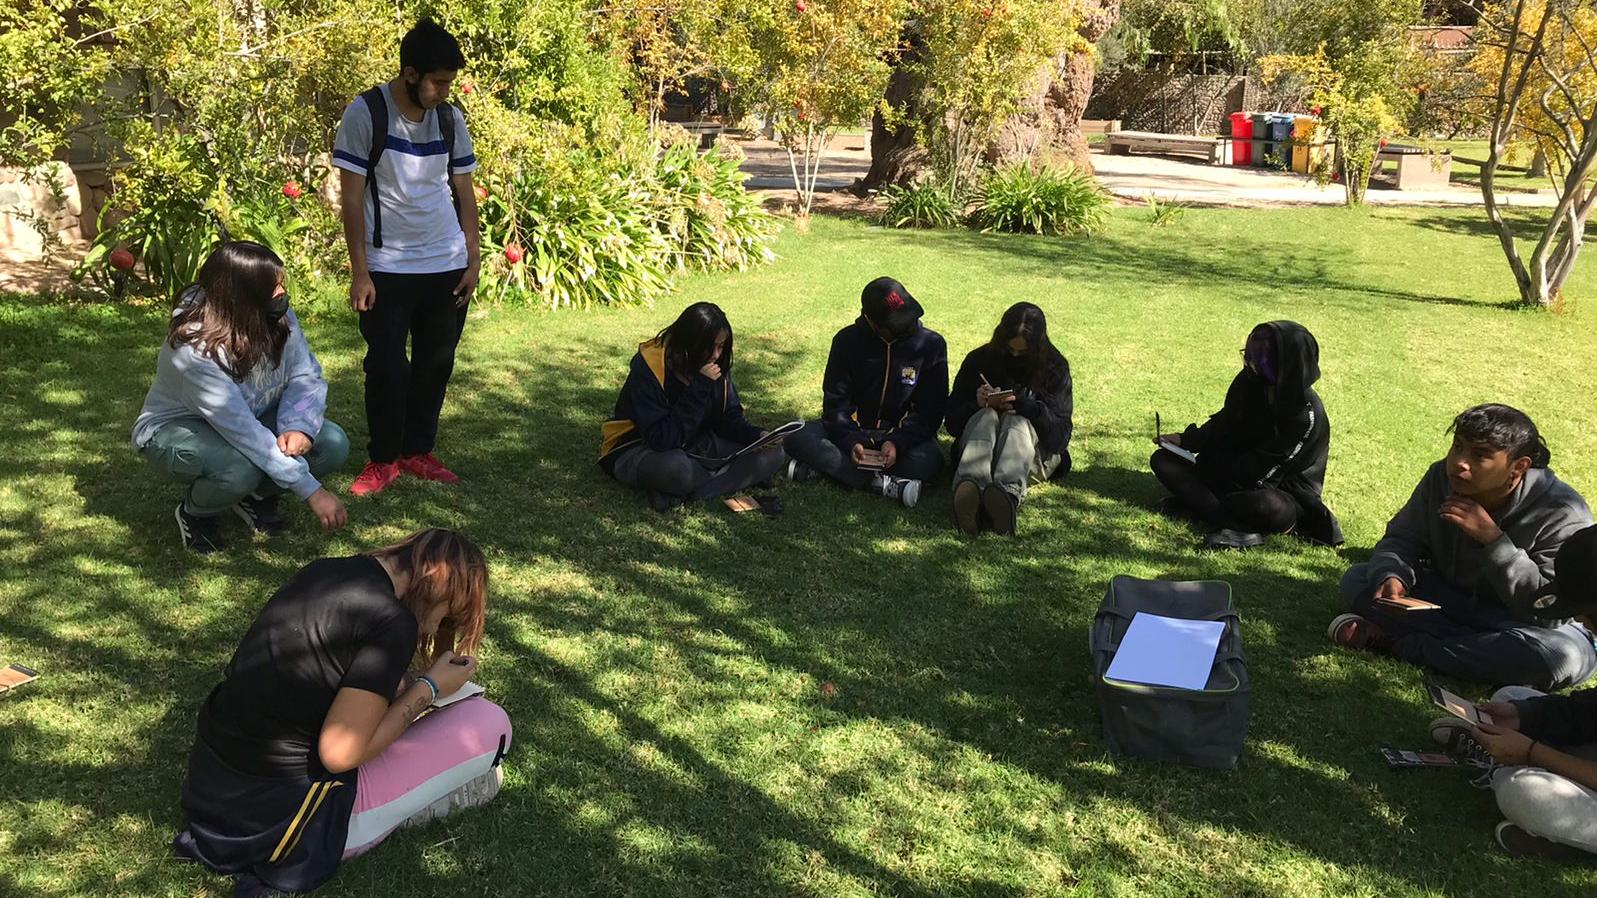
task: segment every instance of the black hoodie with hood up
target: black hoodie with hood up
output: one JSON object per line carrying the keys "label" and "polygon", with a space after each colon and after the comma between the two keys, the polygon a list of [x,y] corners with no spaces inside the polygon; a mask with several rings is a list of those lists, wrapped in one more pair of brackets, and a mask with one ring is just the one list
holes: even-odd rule
{"label": "black hoodie with hood up", "polygon": [[1220,494],[1271,486],[1290,494],[1299,506],[1298,535],[1323,544],[1339,545],[1344,541],[1337,519],[1323,502],[1322,495],[1329,450],[1330,426],[1321,399],[1311,387],[1320,378],[1319,347],[1312,333],[1296,322],[1282,320],[1265,323],[1274,337],[1275,384],[1246,368],[1230,384],[1223,408],[1201,425],[1190,425],[1181,436],[1181,446],[1198,454],[1197,469],[1204,482]]}

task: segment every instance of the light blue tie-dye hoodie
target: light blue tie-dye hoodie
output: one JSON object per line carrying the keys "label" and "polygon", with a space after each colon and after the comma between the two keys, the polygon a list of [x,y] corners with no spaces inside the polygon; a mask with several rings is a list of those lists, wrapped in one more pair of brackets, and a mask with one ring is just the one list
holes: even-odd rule
{"label": "light blue tie-dye hoodie", "polygon": [[[181,418],[199,417],[278,485],[305,500],[320,488],[304,457],[290,457],[280,452],[275,441],[280,434],[297,431],[314,439],[323,427],[327,388],[319,362],[312,353],[297,318],[291,309],[286,316],[290,332],[279,364],[265,358],[241,381],[235,381],[216,362],[190,344],[174,348],[164,340],[158,358],[156,376],[132,431],[133,447],[141,450],[163,426]],[[197,288],[185,295],[174,315],[198,299]]]}

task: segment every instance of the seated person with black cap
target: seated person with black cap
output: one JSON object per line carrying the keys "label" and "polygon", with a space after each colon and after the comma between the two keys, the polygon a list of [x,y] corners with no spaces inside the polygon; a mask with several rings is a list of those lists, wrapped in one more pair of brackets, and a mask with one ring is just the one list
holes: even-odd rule
{"label": "seated person with black cap", "polygon": [[1580,683],[1597,668],[1591,632],[1536,605],[1552,578],[1555,559],[1570,536],[1592,524],[1592,514],[1580,494],[1550,471],[1550,451],[1530,417],[1507,405],[1487,404],[1468,409],[1454,419],[1452,444],[1446,457],[1430,466],[1406,504],[1391,521],[1368,562],[1353,565],[1341,581],[1342,600],[1348,611],[1332,620],[1327,635],[1341,646],[1384,654],[1461,679],[1493,685],[1516,683],[1552,690]]}
{"label": "seated person with black cap", "polygon": [[923,482],[937,476],[945,462],[935,434],[943,419],[948,393],[947,351],[943,337],[921,324],[922,307],[901,283],[884,276],[873,281],[862,290],[860,318],[834,335],[824,375],[822,421],[810,423],[787,440],[790,480],[803,481],[821,473],[853,489],[869,489],[912,508],[917,503]]}
{"label": "seated person with black cap", "polygon": [[[1504,820],[1495,827],[1497,844],[1510,854],[1543,857],[1575,863],[1592,863],[1597,852],[1597,690],[1586,690],[1566,695],[1549,695],[1521,685],[1498,689],[1490,702],[1478,706],[1493,722],[1475,728],[1453,716],[1432,722],[1431,734],[1441,744],[1456,748],[1459,730],[1464,730],[1501,765],[1491,773],[1491,785]],[[1534,602],[1546,617],[1579,620],[1589,629],[1597,628],[1597,527],[1587,527],[1566,540],[1557,556],[1551,589]]]}
{"label": "seated person with black cap", "polygon": [[1229,386],[1222,408],[1201,425],[1189,425],[1183,433],[1158,435],[1156,443],[1173,445],[1197,455],[1193,462],[1161,447],[1149,461],[1158,480],[1171,494],[1160,508],[1167,515],[1191,518],[1211,531],[1204,544],[1213,549],[1246,549],[1264,544],[1267,534],[1290,532],[1312,542],[1335,546],[1344,541],[1337,520],[1322,499],[1331,431],[1323,403],[1311,386],[1320,378],[1318,343],[1310,331],[1296,322],[1282,320],[1259,324],[1250,332],[1243,353],[1244,366]]}

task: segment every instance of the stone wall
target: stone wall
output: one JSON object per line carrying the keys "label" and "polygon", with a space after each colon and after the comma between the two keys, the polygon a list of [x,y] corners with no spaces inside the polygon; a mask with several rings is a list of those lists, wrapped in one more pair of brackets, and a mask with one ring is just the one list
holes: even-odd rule
{"label": "stone wall", "polygon": [[[102,166],[71,167],[64,162],[53,162],[30,177],[22,168],[0,168],[0,251],[12,258],[32,258],[42,256],[46,240],[34,223],[42,222],[48,232],[69,247],[84,245],[96,236],[99,211],[106,204],[110,191],[110,172]],[[60,189],[59,196],[52,186],[52,180]]]}
{"label": "stone wall", "polygon": [[1227,131],[1226,116],[1235,111],[1300,111],[1289,97],[1275,95],[1265,90],[1254,76],[1222,74],[1204,75],[1162,72],[1123,72],[1099,77],[1085,117],[1095,119],[1121,119],[1123,129],[1165,133],[1211,135]]}

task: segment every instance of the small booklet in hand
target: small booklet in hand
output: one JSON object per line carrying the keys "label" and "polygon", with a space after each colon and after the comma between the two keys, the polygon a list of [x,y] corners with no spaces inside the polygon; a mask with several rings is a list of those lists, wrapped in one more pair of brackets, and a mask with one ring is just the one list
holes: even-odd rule
{"label": "small booklet in hand", "polygon": [[862,450],[861,458],[857,465],[860,470],[871,471],[883,471],[886,467],[886,457],[884,452],[878,449],[867,449]]}
{"label": "small booklet in hand", "polygon": [[1433,702],[1454,716],[1475,725],[1493,725],[1494,721],[1490,714],[1479,711],[1474,704],[1433,683],[1426,683],[1425,687]]}
{"label": "small booklet in hand", "polygon": [[436,709],[443,708],[469,698],[484,694],[486,690],[480,685],[473,682],[467,682],[458,690],[448,696],[440,696],[433,701],[430,707]]}

